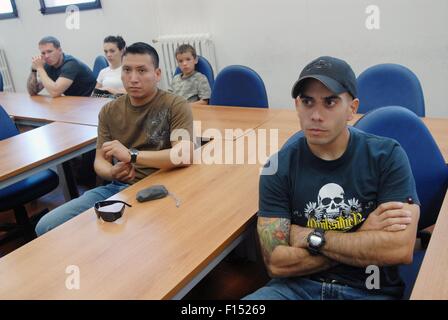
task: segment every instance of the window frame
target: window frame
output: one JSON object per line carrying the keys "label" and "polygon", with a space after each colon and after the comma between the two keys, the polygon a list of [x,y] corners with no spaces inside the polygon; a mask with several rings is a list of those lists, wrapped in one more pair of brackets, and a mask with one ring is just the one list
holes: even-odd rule
{"label": "window frame", "polygon": [[60,13],[64,13],[66,12],[66,8],[71,5],[76,5],[79,9],[80,11],[85,10],[101,9],[102,8],[101,1],[99,0],[95,0],[90,3],[72,4],[59,6],[51,7],[47,7],[45,1],[46,0],[39,0],[41,8],[40,11],[43,15],[50,14]]}
{"label": "window frame", "polygon": [[12,8],[13,12],[9,13],[0,13],[0,20],[6,19],[17,18],[18,18],[18,14],[17,7],[15,1],[16,0],[10,0],[10,1]]}

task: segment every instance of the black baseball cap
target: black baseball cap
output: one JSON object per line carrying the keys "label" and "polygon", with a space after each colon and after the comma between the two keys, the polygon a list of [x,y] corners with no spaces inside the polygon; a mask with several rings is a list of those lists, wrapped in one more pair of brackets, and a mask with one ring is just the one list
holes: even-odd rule
{"label": "black baseball cap", "polygon": [[355,99],[357,96],[357,92],[356,77],[352,69],[348,63],[340,59],[328,56],[323,56],[314,60],[303,69],[298,79],[292,89],[292,96],[295,100],[300,94],[305,80],[310,78],[318,80],[324,84],[327,88],[335,94],[339,94],[347,92]]}

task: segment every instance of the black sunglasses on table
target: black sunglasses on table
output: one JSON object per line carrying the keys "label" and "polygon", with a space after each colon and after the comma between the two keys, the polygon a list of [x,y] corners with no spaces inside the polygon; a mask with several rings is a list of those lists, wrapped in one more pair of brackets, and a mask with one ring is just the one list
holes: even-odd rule
{"label": "black sunglasses on table", "polygon": [[[104,221],[109,222],[113,222],[122,217],[125,207],[126,206],[131,207],[133,206],[123,201],[117,200],[107,200],[105,201],[99,201],[95,203],[94,208],[98,219],[101,217]],[[122,204],[119,206],[114,206],[112,209],[111,205],[112,206],[118,204]]]}

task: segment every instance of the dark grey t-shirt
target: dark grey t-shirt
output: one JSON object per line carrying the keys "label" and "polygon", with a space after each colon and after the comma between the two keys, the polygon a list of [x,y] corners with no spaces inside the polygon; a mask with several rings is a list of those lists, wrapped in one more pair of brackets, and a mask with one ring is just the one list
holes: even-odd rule
{"label": "dark grey t-shirt", "polygon": [[[419,204],[415,183],[406,153],[395,140],[368,134],[354,128],[350,127],[350,139],[347,150],[339,159],[332,161],[321,160],[312,153],[303,135],[293,142],[283,147],[278,154],[278,169],[275,175],[262,175],[260,179],[260,195],[258,215],[264,217],[276,217],[290,219],[292,224],[313,228],[345,232],[349,232],[357,230],[372,211],[381,203],[392,201],[405,202],[409,196],[413,198],[415,203]],[[336,280],[353,287],[366,289],[365,283],[368,276],[366,269],[341,264],[318,274],[319,277]],[[403,284],[398,274],[397,267],[380,267],[380,292],[401,296]]]}
{"label": "dark grey t-shirt", "polygon": [[90,96],[96,85],[96,80],[92,72],[88,66],[70,55],[64,54],[64,59],[63,63],[60,67],[56,68],[45,64],[44,68],[50,78],[55,82],[59,77],[63,77],[74,81],[72,84],[64,93],[64,95],[69,96]]}

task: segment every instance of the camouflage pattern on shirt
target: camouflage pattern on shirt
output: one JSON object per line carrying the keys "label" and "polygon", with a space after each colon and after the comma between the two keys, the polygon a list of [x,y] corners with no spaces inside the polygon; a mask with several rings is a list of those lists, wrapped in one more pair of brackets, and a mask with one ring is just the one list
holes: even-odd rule
{"label": "camouflage pattern on shirt", "polygon": [[182,73],[175,75],[172,81],[171,88],[169,91],[184,98],[189,102],[195,102],[201,100],[206,100],[210,99],[211,94],[211,90],[207,79],[202,73],[195,71],[193,74],[185,78],[182,77]]}

